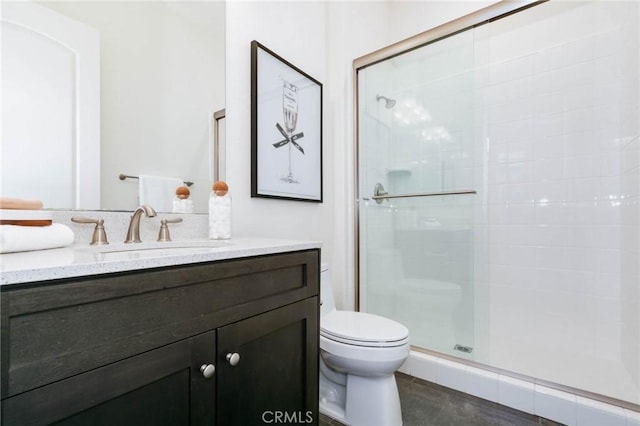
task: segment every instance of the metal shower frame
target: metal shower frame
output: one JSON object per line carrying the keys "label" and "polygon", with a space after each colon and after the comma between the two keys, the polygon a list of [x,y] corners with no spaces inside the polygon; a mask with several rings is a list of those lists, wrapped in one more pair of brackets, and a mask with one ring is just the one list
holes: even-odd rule
{"label": "metal shower frame", "polygon": [[[358,72],[367,67],[449,37],[470,29],[475,28],[529,8],[545,3],[550,0],[504,0],[453,20],[355,59],[353,63],[353,71],[354,139],[354,190],[355,194],[354,225],[354,261],[355,309],[359,311],[360,292],[359,288],[360,248],[359,242],[360,228],[359,217],[361,196],[360,192],[359,169],[359,131]],[[639,405],[591,392],[528,376],[477,362],[422,348],[411,346],[412,350],[429,354],[489,371],[543,385],[555,389],[571,393],[636,411],[640,409]],[[372,195],[371,200],[391,198],[397,198],[386,194]],[[402,197],[432,195],[435,194],[403,194]]]}

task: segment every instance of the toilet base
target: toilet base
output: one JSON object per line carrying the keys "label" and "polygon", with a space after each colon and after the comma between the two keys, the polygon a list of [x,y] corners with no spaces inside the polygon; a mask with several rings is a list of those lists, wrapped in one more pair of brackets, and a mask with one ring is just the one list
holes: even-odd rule
{"label": "toilet base", "polygon": [[352,426],[402,426],[402,419],[400,402],[396,380],[393,374],[382,377],[366,377],[351,375],[346,375],[346,387],[331,381],[321,373],[320,378],[320,412],[345,424]]}
{"label": "toilet base", "polygon": [[347,382],[346,418],[349,424],[356,426],[402,426],[402,421],[400,401],[395,376],[391,375],[383,377],[364,377],[352,375],[348,375]]}

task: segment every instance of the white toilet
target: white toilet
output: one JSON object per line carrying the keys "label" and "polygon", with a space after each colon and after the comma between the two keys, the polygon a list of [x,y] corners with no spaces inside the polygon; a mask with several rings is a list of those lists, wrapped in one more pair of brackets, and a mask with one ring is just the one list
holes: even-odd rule
{"label": "white toilet", "polygon": [[403,325],[384,317],[367,313],[336,310],[331,280],[327,265],[323,263],[321,272],[320,391],[320,412],[348,425],[359,426],[389,426],[402,425],[400,402],[394,372],[406,361],[410,350],[408,329]]}

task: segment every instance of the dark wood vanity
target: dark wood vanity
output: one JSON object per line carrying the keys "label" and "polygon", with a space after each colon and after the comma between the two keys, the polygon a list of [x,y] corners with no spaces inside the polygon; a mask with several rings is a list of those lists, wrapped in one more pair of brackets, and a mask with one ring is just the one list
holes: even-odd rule
{"label": "dark wood vanity", "polygon": [[299,251],[84,277],[1,286],[1,362],[2,424],[6,426],[55,424],[66,425],[254,425],[273,422],[276,413],[284,413],[299,423],[318,424],[318,374],[320,249]]}

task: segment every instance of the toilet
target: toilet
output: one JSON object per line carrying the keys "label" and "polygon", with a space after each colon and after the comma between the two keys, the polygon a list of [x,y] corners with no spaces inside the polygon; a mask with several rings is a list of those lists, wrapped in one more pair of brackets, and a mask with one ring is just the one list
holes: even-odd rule
{"label": "toilet", "polygon": [[387,318],[367,313],[336,310],[332,284],[328,266],[323,264],[321,270],[320,368],[320,412],[348,425],[359,426],[402,426],[402,420],[399,396],[394,373],[406,360],[410,350],[408,329],[401,324]]}

